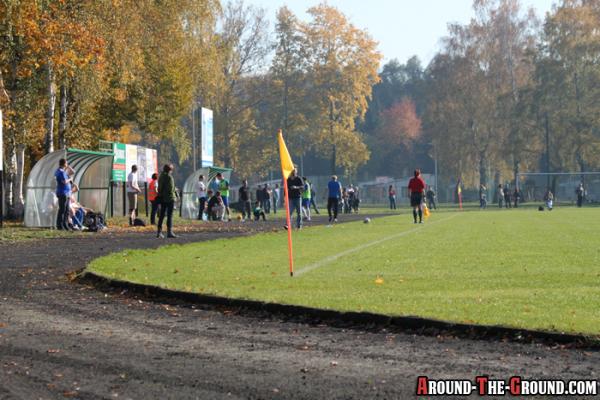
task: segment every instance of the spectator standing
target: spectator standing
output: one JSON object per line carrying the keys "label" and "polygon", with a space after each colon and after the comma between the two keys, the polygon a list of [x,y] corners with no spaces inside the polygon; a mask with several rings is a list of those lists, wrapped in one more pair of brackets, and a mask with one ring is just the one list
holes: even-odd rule
{"label": "spectator standing", "polygon": [[311,194],[310,205],[314,208],[315,212],[317,215],[320,214],[316,204],[316,191],[312,182],[310,182],[311,190]]}
{"label": "spectator standing", "polygon": [[348,189],[345,187],[343,187],[342,192],[342,212],[345,214],[349,213],[349,203],[348,199],[349,199]]}
{"label": "spectator standing", "polygon": [[348,189],[347,191],[348,197],[348,207],[349,211],[347,212],[351,213],[354,209],[355,195],[355,189],[353,185],[351,184]]}
{"label": "spectator standing", "polygon": [[265,184],[263,190],[263,203],[264,211],[268,214],[270,214],[271,206],[271,191],[268,185],[269,184]]}
{"label": "spectator standing", "polygon": [[503,207],[504,193],[503,189],[501,184],[498,185],[497,193],[498,205],[500,209]]}
{"label": "spectator standing", "polygon": [[264,203],[264,193],[260,185],[258,185],[256,191],[256,198],[255,200],[259,202],[260,206],[263,207]]}
{"label": "spectator standing", "polygon": [[59,230],[69,230],[69,226],[68,224],[70,207],[69,206],[72,188],[72,179],[69,175],[69,171],[74,174],[74,171],[69,166],[66,159],[60,159],[58,168],[55,172],[55,177],[57,185],[56,190],[56,195],[58,199],[58,208],[59,206],[56,222],[56,228]]}
{"label": "spectator standing", "polygon": [[515,189],[513,193],[513,200],[514,208],[518,208],[518,204],[520,203],[521,195],[521,194],[518,188],[516,186]]}
{"label": "spectator standing", "polygon": [[[231,220],[230,216],[229,199],[229,191],[230,185],[228,180],[223,177],[222,173],[218,173],[217,178],[219,182],[219,190],[222,201],[225,208],[224,220]],[[226,218],[225,216],[226,213]]]}
{"label": "spectator standing", "polygon": [[417,214],[419,218],[419,223],[423,223],[422,219],[423,215],[423,201],[424,193],[426,185],[423,179],[422,179],[420,170],[416,169],[414,172],[414,177],[409,181],[408,188],[410,199],[411,206],[413,210],[414,223],[417,224]]}
{"label": "spectator standing", "polygon": [[178,237],[172,232],[172,218],[176,199],[175,184],[172,174],[174,168],[172,164],[166,164],[164,166],[158,182],[158,197],[160,201],[160,211],[157,229],[157,238],[164,238],[162,231],[162,226],[165,216],[167,217],[167,238],[174,238]]}
{"label": "spectator standing", "polygon": [[[291,173],[287,179],[289,204],[290,218],[293,213],[295,209],[296,213],[296,224],[298,229],[302,229],[301,203],[301,199],[302,193],[304,186],[302,179],[298,176],[295,168]],[[285,228],[289,229],[286,224]]]}
{"label": "spectator standing", "polygon": [[390,210],[396,210],[396,192],[391,184],[388,189],[388,195],[390,206]]}
{"label": "spectator standing", "polygon": [[333,175],[330,180],[328,184],[328,196],[327,207],[329,218],[329,223],[337,222],[339,204],[342,197],[342,187],[336,175]]}
{"label": "spectator standing", "polygon": [[310,208],[311,192],[311,187],[310,183],[306,177],[302,177],[303,182],[302,203],[302,210],[304,217],[307,221],[311,221],[311,212]]}
{"label": "spectator standing", "polygon": [[280,195],[280,191],[279,184],[275,184],[275,186],[273,190],[273,210],[275,215],[277,212],[277,208],[279,205]]}
{"label": "spectator standing", "polygon": [[138,175],[137,173],[138,169],[137,165],[132,165],[131,170],[127,178],[126,188],[129,205],[129,225],[133,227],[133,220],[138,216],[137,209],[137,197],[141,192],[138,183]]}
{"label": "spectator standing", "polygon": [[577,207],[582,207],[584,199],[585,193],[585,191],[583,183],[580,183],[578,187],[577,187],[575,191],[577,198]]}
{"label": "spectator standing", "polygon": [[503,191],[504,197],[505,208],[512,208],[511,201],[511,196],[510,189],[508,184],[506,184]]}
{"label": "spectator standing", "polygon": [[251,205],[250,190],[247,180],[244,180],[242,185],[239,189],[239,199],[241,204],[242,212],[242,216],[243,220],[251,218]]}
{"label": "spectator standing", "polygon": [[203,220],[203,216],[205,209],[207,197],[206,199],[207,194],[206,187],[206,186],[204,182],[204,175],[200,175],[199,178],[198,182],[196,184],[196,192],[199,204],[199,209],[198,218],[199,220]]}
{"label": "spectator standing", "polygon": [[151,225],[156,225],[156,217],[160,204],[158,197],[158,176],[155,172],[151,178],[150,184],[149,185],[148,198],[151,204]]}
{"label": "spectator standing", "polygon": [[[209,182],[208,189],[211,190],[212,190],[213,196],[218,190],[219,192],[219,180],[215,177],[211,181],[209,177]],[[208,196],[208,193],[207,194]]]}
{"label": "spectator standing", "polygon": [[359,213],[360,199],[360,191],[358,186],[354,188],[354,201],[352,205],[354,212],[358,214]]}
{"label": "spectator standing", "polygon": [[485,185],[484,184],[480,184],[479,190],[480,208],[481,209],[486,209],[487,207],[487,189]]}
{"label": "spectator standing", "polygon": [[432,187],[430,185],[427,192],[426,191],[426,196],[428,203],[428,207],[431,209],[435,210],[437,209],[435,200],[436,194]]}
{"label": "spectator standing", "polygon": [[553,209],[553,204],[554,196],[550,189],[549,187],[545,195],[544,196],[544,200],[546,203],[546,205],[550,211]]}

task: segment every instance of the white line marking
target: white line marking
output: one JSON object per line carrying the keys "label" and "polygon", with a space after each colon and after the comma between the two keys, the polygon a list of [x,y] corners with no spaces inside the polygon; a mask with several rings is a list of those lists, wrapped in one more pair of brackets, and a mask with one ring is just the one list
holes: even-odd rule
{"label": "white line marking", "polygon": [[446,221],[461,214],[456,213],[448,217],[427,224],[421,225],[415,228],[381,239],[361,245],[325,258],[317,262],[300,269],[294,272],[294,276],[297,277],[323,266],[340,258],[348,255],[385,242],[391,240],[413,233],[435,224]]}

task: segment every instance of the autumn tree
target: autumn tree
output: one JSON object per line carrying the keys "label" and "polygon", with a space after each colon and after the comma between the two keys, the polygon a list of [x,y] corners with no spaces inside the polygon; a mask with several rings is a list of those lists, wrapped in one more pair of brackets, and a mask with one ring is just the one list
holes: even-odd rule
{"label": "autumn tree", "polygon": [[378,80],[377,70],[382,56],[377,49],[377,44],[368,33],[355,27],[337,8],[322,4],[307,10],[312,19],[304,28],[304,34],[306,38],[306,54],[308,65],[307,71],[309,76],[312,96],[309,101],[315,108],[311,127],[315,136],[313,141],[315,150],[322,155],[330,154],[331,160],[331,172],[335,173],[339,165],[352,173],[369,159],[369,152],[360,133],[356,129],[356,121],[364,118],[372,91],[372,87]]}
{"label": "autumn tree", "polygon": [[386,132],[383,126],[391,109],[398,108],[399,104],[406,104],[410,101],[414,107],[416,117],[420,121],[427,104],[425,95],[426,83],[424,71],[420,61],[417,57],[412,57],[402,64],[397,59],[392,59],[383,66],[379,74],[380,80],[373,88],[373,94],[368,107],[364,122],[358,124],[359,130],[365,133],[365,141],[369,148],[378,157],[371,157],[369,161],[363,170],[371,174],[378,175],[397,176],[409,169],[413,169],[417,166],[427,170],[433,164],[431,158],[427,153],[430,147],[429,138],[423,135],[418,135],[411,141],[409,146],[381,141],[382,133]]}

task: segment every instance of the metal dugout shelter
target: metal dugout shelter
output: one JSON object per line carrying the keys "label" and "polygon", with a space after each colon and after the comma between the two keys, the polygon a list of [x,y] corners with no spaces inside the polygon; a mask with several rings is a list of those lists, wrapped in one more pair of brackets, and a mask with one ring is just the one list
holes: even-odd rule
{"label": "metal dugout shelter", "polygon": [[27,182],[25,208],[25,227],[54,227],[56,223],[56,216],[58,208],[54,193],[56,189],[56,180],[54,176],[59,164],[60,159],[65,158],[74,171],[73,182],[80,188],[76,194],[78,201],[84,206],[105,214],[109,203],[110,185],[114,153],[88,151],[69,148],[59,150],[46,155],[35,164],[30,173]]}
{"label": "metal dugout shelter", "polygon": [[197,219],[199,212],[199,204],[196,192],[196,183],[198,182],[200,174],[205,176],[205,185],[207,186],[207,190],[210,189],[212,183],[219,172],[229,181],[231,177],[232,169],[228,168],[212,167],[205,167],[197,170],[187,178],[184,184],[182,192],[181,217],[185,219]]}

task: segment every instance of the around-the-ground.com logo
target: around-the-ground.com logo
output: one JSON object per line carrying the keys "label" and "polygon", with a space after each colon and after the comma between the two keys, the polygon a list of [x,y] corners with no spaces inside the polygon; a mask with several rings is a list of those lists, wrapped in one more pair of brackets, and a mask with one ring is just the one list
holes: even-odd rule
{"label": "around-the-ground.com logo", "polygon": [[498,379],[493,379],[487,376],[477,376],[474,380],[462,379],[443,379],[437,380],[424,376],[419,376],[417,380],[416,395],[421,396],[467,396],[471,395],[488,396],[501,396],[505,395],[512,396],[597,396],[599,383],[595,380],[540,380],[524,379],[519,376],[514,376],[506,380]]}

